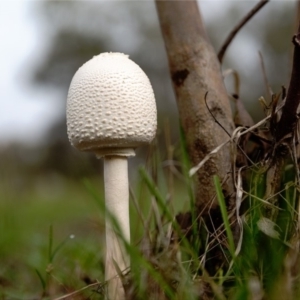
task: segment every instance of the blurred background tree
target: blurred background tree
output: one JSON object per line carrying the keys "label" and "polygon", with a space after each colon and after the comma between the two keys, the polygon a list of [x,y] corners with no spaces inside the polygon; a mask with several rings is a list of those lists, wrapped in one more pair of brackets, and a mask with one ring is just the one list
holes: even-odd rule
{"label": "blurred background tree", "polygon": [[[159,116],[159,136],[162,136],[164,120],[168,119],[171,125],[172,136],[176,142],[178,134],[177,110],[168,73],[166,56],[157,19],[154,3],[147,1],[78,2],[72,1],[47,1],[33,4],[33,10],[38,19],[46,44],[43,52],[33,67],[32,78],[32,84],[61,91],[61,102],[65,101],[69,84],[76,70],[86,61],[94,55],[108,51],[126,53],[144,69],[153,84],[157,100]],[[223,69],[230,68],[234,69],[240,74],[241,84],[241,96],[252,116],[257,120],[262,116],[262,111],[259,106],[258,99],[261,95],[266,95],[262,72],[259,59],[258,50],[262,53],[266,67],[268,79],[273,90],[279,92],[281,85],[287,84],[291,63],[291,40],[296,16],[293,10],[295,3],[291,2],[276,2],[267,5],[238,35],[226,54]],[[47,157],[45,161],[45,167],[58,168],[59,173],[65,171],[68,175],[75,174],[72,156],[78,160],[84,159],[90,161],[91,169],[95,170],[93,158],[86,156],[77,157],[76,152],[71,149],[67,141],[64,110],[62,111],[60,121],[52,126],[48,134]],[[214,18],[207,18],[207,26],[209,35],[215,48],[219,49],[227,34],[233,26],[253,5],[253,1],[234,2],[227,14],[219,15],[216,23]],[[231,78],[225,80],[229,92],[233,92]],[[224,5],[221,1],[215,5]],[[200,6],[205,4],[200,2]]]}
{"label": "blurred background tree", "polygon": [[[32,83],[61,90],[63,103],[66,99],[68,87],[73,76],[79,67],[93,56],[103,52],[122,52],[130,55],[130,58],[137,62],[148,75],[155,89],[158,107],[160,127],[162,128],[163,119],[166,117],[172,121],[172,133],[175,134],[178,130],[178,122],[176,118],[176,107],[173,102],[171,86],[168,76],[167,63],[157,21],[155,15],[155,8],[152,2],[59,2],[50,1],[39,4],[35,9],[41,20],[51,41],[48,46],[42,59],[35,67],[32,77]],[[54,151],[61,159],[51,159],[54,167],[54,161],[58,162],[64,157],[68,157],[72,151],[67,141],[65,115],[63,115],[59,123],[53,125],[49,133],[49,139]],[[70,161],[70,166],[73,174],[72,162],[67,159],[64,161]],[[94,161],[93,157],[87,159]]]}

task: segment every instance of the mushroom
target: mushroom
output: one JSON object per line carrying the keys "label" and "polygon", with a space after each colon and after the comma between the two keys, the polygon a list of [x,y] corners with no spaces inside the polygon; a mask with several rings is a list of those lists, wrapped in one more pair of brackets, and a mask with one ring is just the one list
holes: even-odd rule
{"label": "mushroom", "polygon": [[[121,280],[118,276],[116,265],[122,271],[130,266],[129,256],[126,252],[120,234],[129,244],[130,240],[128,175],[128,157],[135,155],[135,148],[150,143],[156,134],[157,118],[155,99],[152,87],[148,78],[141,68],[126,55],[121,53],[102,53],[85,63],[75,74],[71,82],[67,99],[67,129],[70,142],[74,147],[81,151],[87,151],[95,153],[98,158],[104,157],[104,177],[106,216],[106,243],[105,280],[109,280],[107,293],[108,299],[124,299],[124,292]],[[109,216],[113,216],[122,232],[116,232]]]}

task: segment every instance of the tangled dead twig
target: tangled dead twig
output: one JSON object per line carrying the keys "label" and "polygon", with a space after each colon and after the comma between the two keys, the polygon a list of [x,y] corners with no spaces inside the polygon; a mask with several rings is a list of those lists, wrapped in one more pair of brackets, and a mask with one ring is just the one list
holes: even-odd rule
{"label": "tangled dead twig", "polygon": [[99,282],[95,282],[97,283],[93,283],[86,286],[78,290],[65,295],[59,297],[52,300],[62,300],[67,299],[76,295],[84,291],[85,290],[89,289],[93,287],[99,287],[103,286],[103,284]]}
{"label": "tangled dead twig", "polygon": [[[229,139],[217,147],[215,148],[206,155],[203,160],[199,162],[199,164],[190,169],[189,174],[192,177],[205,163],[207,161],[222,149],[223,147],[229,143],[233,143],[236,144],[236,142],[240,137],[252,132],[253,131],[258,128],[265,124],[271,117],[271,115],[269,115],[254,125],[248,128],[249,127],[243,127],[241,126],[237,127]],[[276,112],[280,111],[282,109],[282,105],[281,103],[276,110]]]}

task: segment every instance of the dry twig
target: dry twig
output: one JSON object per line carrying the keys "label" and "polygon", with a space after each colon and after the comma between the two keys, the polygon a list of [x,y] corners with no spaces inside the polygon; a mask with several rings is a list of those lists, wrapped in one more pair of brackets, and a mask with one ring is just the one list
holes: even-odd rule
{"label": "dry twig", "polygon": [[228,47],[234,38],[235,36],[248,21],[270,0],[262,0],[257,4],[256,4],[254,8],[250,11],[248,13],[233,29],[225,40],[218,54],[218,58],[221,64],[226,51]]}

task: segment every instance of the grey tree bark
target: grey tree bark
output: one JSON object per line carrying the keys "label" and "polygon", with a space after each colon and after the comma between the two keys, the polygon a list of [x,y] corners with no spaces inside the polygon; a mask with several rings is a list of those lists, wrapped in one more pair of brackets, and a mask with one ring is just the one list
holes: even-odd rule
{"label": "grey tree bark", "polygon": [[[185,134],[188,150],[192,164],[196,165],[212,150],[227,140],[234,129],[231,107],[223,81],[219,61],[206,33],[196,1],[157,1],[156,5],[169,63],[169,68],[173,86],[176,96],[181,125]],[[213,181],[213,175],[218,175],[223,183],[223,190],[226,198],[233,194],[233,181],[231,175],[231,163],[230,146],[227,145],[205,164],[196,174],[196,203],[197,211],[207,213],[208,209],[217,207],[216,193]],[[205,96],[207,92],[207,98],[208,110],[205,103]],[[216,123],[211,113],[223,127]]]}

